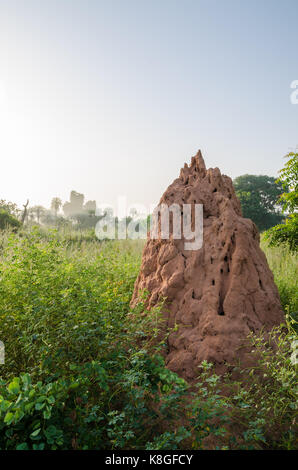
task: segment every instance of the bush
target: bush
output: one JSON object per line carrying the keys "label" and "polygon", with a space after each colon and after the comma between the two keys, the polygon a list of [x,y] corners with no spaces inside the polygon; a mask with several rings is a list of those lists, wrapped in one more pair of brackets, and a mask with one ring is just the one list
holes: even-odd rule
{"label": "bush", "polygon": [[280,176],[277,181],[277,183],[281,183],[283,188],[285,191],[280,197],[280,201],[283,205],[283,210],[289,214],[284,224],[278,225],[268,230],[265,237],[270,241],[270,246],[277,246],[283,244],[287,244],[292,252],[297,251],[298,247],[298,217],[297,213],[298,201],[298,153],[290,152],[286,157],[288,160],[284,167],[280,172]]}
{"label": "bush", "polygon": [[278,246],[283,244],[287,245],[292,252],[296,252],[298,249],[298,214],[291,214],[285,221],[285,223],[277,225],[269,229],[268,231],[264,233],[265,238],[269,241],[269,246]]}
{"label": "bush", "polygon": [[9,228],[16,228],[20,227],[21,224],[18,219],[17,219],[6,210],[1,208],[0,209],[0,230],[3,230]]}
{"label": "bush", "polygon": [[257,365],[241,371],[242,379],[232,384],[231,388],[233,392],[228,400],[231,408],[231,415],[234,423],[238,423],[239,429],[239,438],[230,444],[237,448],[252,449],[284,449],[291,450],[297,448],[297,394],[298,390],[297,383],[297,361],[298,346],[297,335],[291,325],[287,333],[284,327],[274,328],[266,340],[262,334],[250,336],[250,341],[253,348],[253,354]]}

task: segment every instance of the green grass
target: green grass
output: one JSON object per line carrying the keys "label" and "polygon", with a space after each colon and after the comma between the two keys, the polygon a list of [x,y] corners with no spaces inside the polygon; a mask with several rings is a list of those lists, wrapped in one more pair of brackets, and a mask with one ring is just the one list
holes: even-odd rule
{"label": "green grass", "polygon": [[265,254],[269,265],[274,275],[274,279],[279,291],[282,305],[285,311],[289,313],[298,321],[298,254],[291,252],[287,246],[269,247],[268,242],[262,239],[261,243],[261,247]]}

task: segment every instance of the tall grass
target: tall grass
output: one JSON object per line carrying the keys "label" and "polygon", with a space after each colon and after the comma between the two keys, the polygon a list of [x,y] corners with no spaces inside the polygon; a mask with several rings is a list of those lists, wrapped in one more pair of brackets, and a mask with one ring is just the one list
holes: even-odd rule
{"label": "tall grass", "polygon": [[283,308],[286,312],[290,313],[293,318],[298,319],[298,254],[290,251],[287,246],[269,247],[267,240],[261,239],[261,247],[265,254],[269,265],[273,273],[275,282],[278,288]]}

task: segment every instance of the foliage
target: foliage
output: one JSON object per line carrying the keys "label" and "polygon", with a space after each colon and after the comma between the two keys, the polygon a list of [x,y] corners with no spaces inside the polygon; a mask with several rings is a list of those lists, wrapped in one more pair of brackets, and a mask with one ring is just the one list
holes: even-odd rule
{"label": "foliage", "polygon": [[[201,364],[200,378],[196,386],[190,388],[185,381],[166,368],[162,356],[166,341],[158,339],[161,323],[161,305],[143,314],[145,305],[141,302],[131,311],[129,304],[135,279],[138,272],[143,242],[126,240],[100,243],[91,232],[78,239],[79,232],[36,229],[32,231],[23,230],[17,235],[5,231],[0,238],[0,338],[4,342],[6,363],[0,366],[0,449],[183,449],[226,448],[293,447],[290,399],[286,381],[274,395],[278,413],[273,422],[265,409],[269,400],[269,386],[263,397],[261,386],[257,390],[257,403],[262,404],[260,411],[253,408],[253,395],[246,394],[244,403],[227,397],[223,391],[230,381],[225,382],[214,373],[211,364]],[[285,375],[284,369],[291,371],[288,359],[291,355],[289,339],[280,345],[281,351],[277,357],[278,363],[263,355],[278,384],[283,374],[292,388],[293,375]],[[234,423],[241,428],[241,439],[235,443],[233,429]],[[275,428],[278,418],[283,423],[278,434]],[[287,406],[285,414],[280,413],[283,402]],[[243,388],[243,380],[233,387]],[[248,383],[256,380],[254,374]]]}
{"label": "foliage", "polygon": [[[282,184],[285,191],[282,195],[280,199],[283,204],[283,209],[292,213],[296,212],[298,205],[298,153],[291,152],[285,157],[289,159],[288,160],[284,167],[280,172],[280,176],[277,181]],[[288,193],[287,188],[291,188]]]}
{"label": "foliage", "polygon": [[153,342],[160,320],[158,307],[146,315],[141,315],[143,304],[130,313],[129,302],[139,263],[139,249],[136,257],[134,244],[89,243],[87,247],[66,246],[57,239],[55,231],[48,235],[47,240],[36,230],[31,233],[23,233],[22,237],[8,236],[2,249],[0,296],[1,328],[0,336],[5,342],[6,362],[1,368],[0,401],[0,448],[5,449],[31,449],[144,448],[149,441],[161,433],[160,429],[169,429],[177,445],[181,438],[181,428],[175,417],[183,414],[187,385],[182,379],[165,368],[160,352],[161,344]]}
{"label": "foliage", "polygon": [[[292,251],[297,251],[298,247],[298,216],[297,212],[298,202],[298,153],[290,152],[286,157],[288,160],[284,167],[280,172],[281,176],[277,180],[280,185],[281,183],[285,191],[280,197],[280,201],[283,206],[283,210],[289,213],[285,223],[276,226],[267,231],[266,237],[269,241],[271,246],[276,246],[282,244],[287,244]],[[289,188],[289,193],[287,190]]]}
{"label": "foliage", "polygon": [[51,209],[54,213],[56,218],[59,210],[62,205],[62,200],[60,198],[56,197],[54,197],[51,202]]}
{"label": "foliage", "polygon": [[93,228],[94,229],[97,223],[101,218],[100,216],[96,216],[92,211],[89,213],[80,213],[74,214],[68,217],[74,222],[74,228],[76,228],[80,230],[92,229]]}
{"label": "foliage", "polygon": [[3,200],[0,200],[0,209],[2,209],[4,210],[15,217],[16,218],[17,218],[20,212],[20,211],[15,203],[9,202],[5,200],[1,199]]}
{"label": "foliage", "polygon": [[6,210],[1,208],[0,209],[0,230],[3,230],[9,228],[17,228],[21,225],[18,219]]}
{"label": "foliage", "polygon": [[40,205],[35,205],[37,206],[30,207],[29,210],[29,216],[30,220],[37,220],[35,221],[39,224],[40,222],[45,220],[45,217],[47,213],[47,211],[44,207]]}
{"label": "foliage", "polygon": [[264,233],[266,238],[269,242],[270,246],[277,246],[283,244],[288,245],[289,249],[294,252],[298,250],[298,214],[296,213],[288,216],[284,224],[280,224],[273,227]]}
{"label": "foliage", "polygon": [[[228,398],[233,420],[239,427],[239,437],[232,444],[238,448],[251,449],[285,449],[290,450],[296,448],[298,407],[297,402],[297,394],[298,390],[297,383],[297,344],[297,335],[292,327],[293,320],[288,319],[290,322],[287,333],[284,327],[274,328],[266,339],[263,334],[255,335],[250,334],[250,341],[253,348],[252,352],[257,365],[240,371],[242,378],[231,384],[232,395]],[[242,383],[248,384],[243,388]]]}
{"label": "foliage", "polygon": [[282,245],[275,247],[270,246],[264,234],[261,239],[261,247],[265,253],[269,265],[274,275],[274,280],[278,288],[282,305],[285,312],[287,312],[298,322],[298,254],[291,251],[287,245]]}
{"label": "foliage", "polygon": [[260,231],[265,230],[281,222],[282,218],[280,211],[279,197],[283,191],[283,187],[281,183],[276,183],[273,177],[271,177],[264,175],[243,175],[236,178],[233,182],[236,193],[241,203],[243,216],[252,219],[255,223]]}

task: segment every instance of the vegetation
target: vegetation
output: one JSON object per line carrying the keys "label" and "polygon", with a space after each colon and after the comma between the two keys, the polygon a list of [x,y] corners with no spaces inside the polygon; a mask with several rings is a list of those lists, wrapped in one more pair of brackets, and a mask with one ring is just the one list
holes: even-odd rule
{"label": "vegetation", "polygon": [[[280,198],[280,201],[283,205],[283,209],[288,215],[285,223],[273,227],[267,232],[266,237],[270,242],[271,247],[285,243],[289,246],[292,251],[297,251],[298,247],[298,216],[297,212],[298,206],[298,153],[290,152],[286,157],[288,160],[284,167],[280,172],[280,176],[277,182],[282,185],[284,191]],[[287,188],[291,188],[288,193]]]}
{"label": "vegetation", "polygon": [[282,305],[285,312],[289,313],[292,317],[298,321],[298,269],[297,254],[293,253],[286,244],[274,247],[271,247],[264,235],[261,240],[261,247],[265,253],[269,265],[274,274],[274,279],[279,291]]}
{"label": "vegetation", "polygon": [[[295,449],[297,425],[298,303],[297,222],[297,154],[291,153],[278,181],[266,176],[245,175],[236,179],[234,184],[241,201],[244,216],[252,218],[261,230],[282,220],[278,207],[282,205],[287,214],[286,222],[270,229],[262,237],[261,244],[274,275],[287,320],[286,324],[274,329],[268,337],[252,334],[248,340],[253,345],[254,366],[243,370],[231,365],[231,373],[221,377],[214,374],[212,364],[201,363],[198,383],[190,385],[166,368],[163,359],[166,337],[161,340],[159,334],[162,325],[161,304],[145,314],[142,301],[132,310],[129,305],[135,279],[139,271],[143,240],[99,241],[95,235],[94,226],[101,217],[95,215],[96,201],[84,201],[84,195],[72,191],[70,201],[62,205],[66,218],[58,214],[63,202],[58,198],[53,198],[50,212],[40,206],[28,207],[28,200],[22,212],[11,202],[0,200],[0,340],[5,344],[5,364],[0,364],[0,449],[149,449]],[[132,215],[118,222],[126,225],[138,215]]]}
{"label": "vegetation", "polygon": [[[236,380],[234,376],[221,378],[213,374],[211,364],[202,363],[199,384],[191,388],[180,378],[165,367],[162,354],[165,343],[157,341],[157,334],[161,321],[160,306],[142,316],[143,308],[142,302],[132,311],[129,306],[134,282],[139,269],[143,242],[137,241],[98,242],[92,232],[81,238],[66,230],[58,231],[36,229],[22,231],[16,234],[6,231],[0,235],[0,339],[5,343],[5,364],[0,366],[0,449],[125,449],[280,448],[295,448],[295,372],[294,347],[297,337],[290,323],[287,334],[284,330],[274,332],[279,346],[274,353],[269,339],[266,350],[261,338],[253,336],[256,354],[261,351],[258,370],[245,371]],[[288,313],[297,309],[294,263],[298,260],[286,247],[273,249],[263,242],[280,291],[284,307]],[[228,394],[223,392],[228,388],[232,391]]]}
{"label": "vegetation", "polygon": [[0,202],[0,208],[4,210],[10,214],[17,218],[20,212],[18,208],[17,209],[17,205],[11,202],[9,202],[3,199],[1,199]]}
{"label": "vegetation", "polygon": [[0,206],[0,228],[1,230],[6,229],[10,227],[18,228],[21,225],[18,219],[8,212],[7,210],[3,209]]}
{"label": "vegetation", "polygon": [[257,449],[271,449],[280,448],[288,450],[294,449],[297,445],[297,373],[296,369],[298,362],[297,356],[298,352],[297,334],[292,327],[292,320],[288,325],[288,334],[283,333],[283,327],[273,329],[265,343],[263,335],[251,335],[250,340],[254,348],[252,354],[259,358],[256,366],[240,371],[240,380],[228,383],[231,393],[227,401],[230,406],[230,416],[233,423],[239,426],[239,435],[230,437],[234,444],[234,448]]}
{"label": "vegetation", "polygon": [[57,218],[57,215],[59,210],[62,205],[62,202],[60,198],[56,197],[52,199],[51,204],[51,209],[54,213],[55,214],[55,218]]}
{"label": "vegetation", "polygon": [[274,178],[264,175],[243,175],[236,178],[233,182],[236,193],[241,203],[242,211],[244,217],[252,219],[255,223],[260,231],[266,230],[282,221],[283,217],[281,213],[281,204],[279,201],[280,194],[285,190],[281,182],[276,182]]}
{"label": "vegetation", "polygon": [[18,219],[19,211],[16,204],[12,203],[13,202],[8,202],[2,199],[1,201],[0,199],[0,230],[3,230],[11,228],[17,229],[21,224]]}

